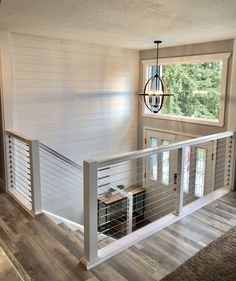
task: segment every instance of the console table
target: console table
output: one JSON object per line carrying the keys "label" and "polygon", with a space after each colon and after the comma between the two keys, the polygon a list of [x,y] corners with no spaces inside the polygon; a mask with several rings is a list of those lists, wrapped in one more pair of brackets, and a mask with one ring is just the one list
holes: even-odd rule
{"label": "console table", "polygon": [[[118,226],[119,226],[127,220],[127,197],[118,192],[108,197],[104,194],[98,197],[98,231],[103,231],[107,229],[113,229],[113,232],[119,232]],[[133,225],[135,229],[137,222],[137,220],[143,220],[144,216],[145,204],[145,189],[141,187],[131,186],[123,189],[126,193],[131,192],[133,195]],[[126,231],[123,231],[123,229],[120,229],[121,234],[126,234]],[[112,235],[112,230],[111,233]]]}

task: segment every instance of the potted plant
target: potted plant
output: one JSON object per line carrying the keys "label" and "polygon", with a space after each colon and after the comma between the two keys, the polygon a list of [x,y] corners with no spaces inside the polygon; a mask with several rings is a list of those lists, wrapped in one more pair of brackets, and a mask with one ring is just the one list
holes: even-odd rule
{"label": "potted plant", "polygon": [[107,192],[106,193],[106,197],[109,198],[113,195],[112,194],[115,190],[113,188],[109,188]]}

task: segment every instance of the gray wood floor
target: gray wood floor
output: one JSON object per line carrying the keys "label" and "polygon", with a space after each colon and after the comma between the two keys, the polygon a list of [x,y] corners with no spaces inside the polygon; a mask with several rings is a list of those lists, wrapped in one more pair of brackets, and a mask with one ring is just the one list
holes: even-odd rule
{"label": "gray wood floor", "polygon": [[16,269],[15,268],[4,252],[0,246],[0,280],[9,281],[23,281],[23,280]]}
{"label": "gray wood floor", "polygon": [[[174,270],[201,249],[236,225],[236,193],[230,193],[189,216],[172,225],[105,262],[88,273],[82,266],[78,264],[78,259],[82,257],[83,251],[82,235],[69,229],[64,225],[56,225],[45,216],[41,215],[33,219],[12,199],[6,194],[0,193],[0,246],[8,256],[24,280],[67,281],[71,280],[108,281],[149,281],[160,280],[166,275]],[[15,280],[6,278],[2,279],[0,274],[0,280],[9,281]]]}

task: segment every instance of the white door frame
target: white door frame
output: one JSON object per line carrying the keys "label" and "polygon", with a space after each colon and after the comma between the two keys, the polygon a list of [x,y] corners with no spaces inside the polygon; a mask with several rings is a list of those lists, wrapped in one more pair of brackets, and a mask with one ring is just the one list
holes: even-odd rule
{"label": "white door frame", "polygon": [[[148,131],[153,131],[160,134],[171,134],[176,136],[180,138],[183,137],[184,140],[184,137],[189,138],[195,138],[200,136],[198,135],[183,133],[179,132],[170,130],[159,130],[155,128],[151,127],[144,126],[143,131],[144,131],[143,136],[144,141],[143,142],[143,147],[146,148],[147,143],[147,139]],[[215,167],[214,169],[216,162],[216,142],[213,142],[212,145],[212,152],[214,155],[213,162],[211,163],[212,167],[212,170],[210,175],[211,179],[210,187],[207,187],[212,191],[214,191],[215,177]],[[145,174],[146,172],[147,164],[145,164]]]}

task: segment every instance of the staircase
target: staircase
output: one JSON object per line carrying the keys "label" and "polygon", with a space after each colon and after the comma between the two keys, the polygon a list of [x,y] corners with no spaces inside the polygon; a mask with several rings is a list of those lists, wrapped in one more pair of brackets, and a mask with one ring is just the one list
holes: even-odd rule
{"label": "staircase", "polygon": [[83,234],[78,231],[73,231],[63,223],[58,225],[42,213],[34,218],[33,218],[22,208],[7,194],[0,193],[0,246],[6,253],[24,280],[43,280],[47,281],[58,280],[64,281],[69,280],[86,280],[91,278],[91,274],[87,271],[79,264],[79,260],[83,257]]}

